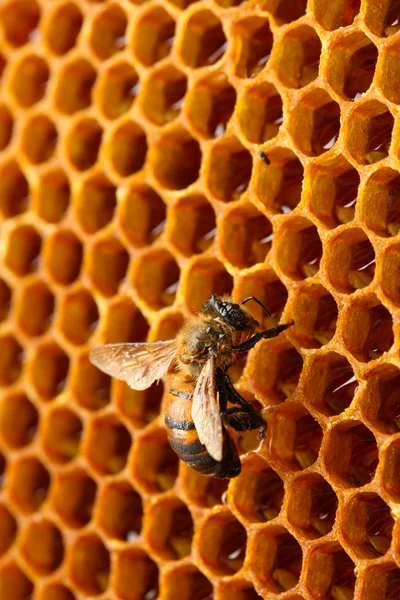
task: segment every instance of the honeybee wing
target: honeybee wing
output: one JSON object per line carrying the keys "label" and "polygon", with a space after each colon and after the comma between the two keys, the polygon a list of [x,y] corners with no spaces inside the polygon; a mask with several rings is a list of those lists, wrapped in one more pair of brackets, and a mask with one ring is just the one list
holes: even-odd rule
{"label": "honeybee wing", "polygon": [[201,443],[205,445],[210,455],[217,461],[221,461],[223,453],[223,434],[217,390],[215,371],[215,358],[211,355],[202,370],[196,384],[192,402],[192,417]]}
{"label": "honeybee wing", "polygon": [[94,365],[107,374],[118,379],[125,381],[132,389],[139,390],[143,390],[149,387],[154,381],[158,380],[165,375],[174,359],[176,352],[176,340],[161,341],[144,343],[107,344],[92,349],[89,355],[89,359]]}

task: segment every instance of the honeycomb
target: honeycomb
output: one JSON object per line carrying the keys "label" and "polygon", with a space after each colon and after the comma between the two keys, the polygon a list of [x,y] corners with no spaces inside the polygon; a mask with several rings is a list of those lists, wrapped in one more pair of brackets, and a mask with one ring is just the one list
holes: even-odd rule
{"label": "honeycomb", "polygon": [[[141,600],[275,600],[398,600],[400,596],[400,361],[399,356],[400,280],[400,0],[137,0],[0,0],[0,221],[0,598],[6,600]],[[247,307],[265,328],[293,318],[296,324],[279,338],[261,343],[232,368],[232,378],[240,392],[260,408],[269,428],[262,444],[250,433],[238,439],[244,467],[240,476],[230,482],[204,477],[180,463],[168,444],[161,411],[167,381],[139,393],[99,372],[87,359],[90,348],[101,343],[168,339],[212,294],[228,292],[239,300],[253,293],[269,306],[270,318],[255,304]],[[268,155],[269,165],[259,157],[261,149]]]}

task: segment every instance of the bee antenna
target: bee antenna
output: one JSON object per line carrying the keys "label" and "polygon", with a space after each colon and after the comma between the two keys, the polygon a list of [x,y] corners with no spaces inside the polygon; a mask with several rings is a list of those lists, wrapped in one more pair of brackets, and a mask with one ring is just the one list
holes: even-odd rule
{"label": "bee antenna", "polygon": [[255,301],[258,304],[263,308],[270,318],[272,315],[268,308],[263,304],[260,300],[253,296],[249,296],[251,297],[248,297],[241,302],[241,304],[244,304],[251,300]]}

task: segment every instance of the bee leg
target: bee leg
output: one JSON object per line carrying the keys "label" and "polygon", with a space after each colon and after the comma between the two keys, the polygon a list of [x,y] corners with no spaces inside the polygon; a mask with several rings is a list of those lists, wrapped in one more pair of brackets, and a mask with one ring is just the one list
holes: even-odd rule
{"label": "bee leg", "polygon": [[233,346],[232,349],[236,352],[244,352],[249,350],[253,348],[260,340],[272,338],[277,336],[286,329],[294,324],[293,319],[290,323],[279,325],[278,326],[258,333],[254,335],[246,341],[242,343],[237,346]]}
{"label": "bee leg", "polygon": [[224,425],[233,429],[237,432],[255,429],[263,429],[263,435],[267,426],[262,418],[254,412],[243,411],[239,408],[232,408],[226,410],[222,415],[222,420]]}
{"label": "bee leg", "polygon": [[221,390],[224,395],[227,396],[232,403],[240,405],[243,411],[248,412],[254,412],[253,406],[240,395],[235,388],[232,383],[228,374],[220,369],[218,368],[216,373],[217,379],[217,385],[221,397]]}

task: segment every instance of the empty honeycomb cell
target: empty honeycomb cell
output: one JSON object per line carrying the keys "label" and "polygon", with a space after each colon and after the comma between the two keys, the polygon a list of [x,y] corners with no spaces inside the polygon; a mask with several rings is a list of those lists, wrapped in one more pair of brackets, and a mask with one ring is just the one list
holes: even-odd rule
{"label": "empty honeycomb cell", "polygon": [[340,129],[340,107],[329,95],[325,90],[318,88],[303,96],[295,107],[291,114],[291,120],[290,124],[292,137],[297,147],[307,156],[318,156],[331,149],[334,145],[338,138]]}
{"label": "empty honeycomb cell", "polygon": [[347,123],[344,127],[344,132],[345,140],[348,150],[351,155],[359,164],[363,165],[372,164],[384,159],[388,156],[391,142],[394,119],[387,106],[376,100],[370,100],[356,106],[349,116]]}
{"label": "empty honeycomb cell", "polygon": [[26,562],[38,576],[48,575],[54,571],[61,565],[64,556],[63,539],[60,531],[52,522],[46,519],[40,518],[35,521],[31,521],[25,530],[20,543],[20,550],[22,555]]}
{"label": "empty honeycomb cell", "polygon": [[0,386],[7,386],[16,382],[19,378],[21,374],[24,356],[23,355],[23,349],[16,339],[11,334],[3,334],[0,338]]}
{"label": "empty honeycomb cell", "polygon": [[[344,342],[349,351],[360,361],[365,362],[379,358],[386,352],[389,351],[394,342],[393,325],[393,320],[391,315],[387,309],[373,296],[369,301],[361,300],[351,303],[348,308],[345,318],[346,324],[343,328],[342,333]],[[351,313],[351,321],[349,318]]]}
{"label": "empty honeycomb cell", "polygon": [[144,166],[146,158],[147,148],[147,144],[146,135],[143,129],[136,123],[132,121],[126,121],[117,127],[111,133],[106,150],[107,157],[116,173],[121,177],[127,177],[141,170]]}
{"label": "empty honeycomb cell", "polygon": [[180,330],[184,323],[184,316],[179,312],[175,312],[169,311],[163,313],[159,318],[159,319],[155,326],[151,331],[149,335],[149,340],[154,341],[161,340],[165,340],[175,338]]}
{"label": "empty honeycomb cell", "polygon": [[4,150],[10,142],[12,137],[14,126],[14,120],[12,115],[8,107],[4,104],[0,104],[0,150]]}
{"label": "empty honeycomb cell", "polygon": [[393,245],[388,247],[383,255],[382,262],[382,276],[380,284],[384,293],[396,306],[400,306],[400,291],[397,283],[400,270],[400,247],[397,245]]}
{"label": "empty honeycomb cell", "polygon": [[105,343],[140,342],[146,341],[147,334],[149,329],[148,323],[139,310],[129,297],[121,297],[108,307],[105,330],[103,335]]}
{"label": "empty honeycomb cell", "polygon": [[134,68],[130,63],[123,60],[118,60],[105,67],[99,77],[96,87],[95,93],[99,109],[104,116],[109,119],[115,119],[119,117],[130,109],[136,97],[139,87],[139,78]]}
{"label": "empty honeycomb cell", "polygon": [[126,191],[122,198],[118,208],[119,223],[123,234],[125,235],[130,244],[136,247],[141,247],[150,244],[156,240],[163,231],[166,221],[166,207],[161,197],[149,186],[144,183],[133,183]]}
{"label": "empty honeycomb cell", "polygon": [[360,11],[361,0],[341,0],[338,2],[333,4],[328,1],[330,0],[313,0],[313,5],[312,7],[315,18],[320,25],[329,31],[345,27],[351,24]]}
{"label": "empty honeycomb cell", "polygon": [[97,172],[90,176],[82,182],[82,186],[76,199],[75,209],[79,223],[86,233],[92,234],[103,228],[112,220],[116,203],[116,189],[102,172]]}
{"label": "empty honeycomb cell", "polygon": [[291,333],[296,340],[305,348],[317,348],[330,342],[335,334],[338,315],[338,309],[334,298],[329,294],[325,288],[319,285],[313,285],[298,289],[292,308],[290,317],[295,321],[295,325],[291,329]]}
{"label": "empty honeycomb cell", "polygon": [[67,587],[59,583],[51,583],[43,587],[40,594],[38,597],[39,600],[75,600],[75,596],[73,594]]}
{"label": "empty honeycomb cell", "polygon": [[97,162],[103,135],[103,131],[96,119],[89,117],[83,117],[75,122],[74,122],[70,130],[67,135],[66,144],[66,150],[68,158],[71,163],[77,170],[82,171],[89,169]]}
{"label": "empty honeycomb cell", "polygon": [[66,175],[62,169],[55,168],[39,175],[39,180],[32,203],[34,209],[43,220],[50,223],[58,223],[65,215],[69,207],[70,195],[70,184]]}
{"label": "empty honeycomb cell", "polygon": [[239,21],[234,25],[233,36],[235,42],[232,55],[234,72],[238,77],[245,78],[250,78],[254,77],[266,66],[271,54],[273,42],[273,36],[270,27],[269,19],[264,17],[250,16]]}
{"label": "empty honeycomb cell", "polygon": [[80,445],[83,429],[83,425],[81,419],[69,408],[65,406],[59,406],[48,412],[41,423],[41,427],[42,445],[49,459],[54,462],[63,464],[68,462],[75,458],[79,452]]}
{"label": "empty honeycomb cell", "polygon": [[311,187],[306,187],[306,201],[313,213],[323,225],[329,228],[333,228],[341,224],[349,222],[354,219],[360,179],[358,172],[346,160],[341,154],[331,158],[322,158],[310,165],[306,178]]}
{"label": "empty honeycomb cell", "polygon": [[26,600],[27,598],[31,598],[34,591],[34,587],[32,582],[24,573],[16,563],[10,562],[2,566],[0,570],[0,595],[11,600]]}
{"label": "empty honeycomb cell", "polygon": [[287,515],[288,521],[301,535],[308,539],[315,539],[327,535],[332,529],[335,522],[338,505],[338,500],[336,495],[327,482],[319,474],[312,474],[304,476],[298,476],[290,485],[288,491],[288,496]]}
{"label": "empty honeycomb cell", "polygon": [[118,473],[125,467],[132,441],[130,434],[124,425],[116,418],[112,416],[93,417],[89,425],[88,431],[83,441],[85,455],[88,461],[94,470],[105,475]]}
{"label": "empty honeycomb cell", "polygon": [[223,56],[227,47],[227,41],[221,23],[214,13],[209,10],[204,9],[200,9],[190,15],[189,19],[184,24],[183,32],[181,36],[178,51],[183,62],[188,66],[192,68],[206,67],[217,63]]}
{"label": "empty honeycomb cell", "polygon": [[41,237],[33,227],[29,225],[25,225],[21,224],[10,231],[6,245],[4,260],[5,265],[18,276],[24,276],[37,269],[41,246]]}
{"label": "empty honeycomb cell", "polygon": [[213,196],[219,200],[226,202],[238,200],[247,189],[250,181],[252,170],[252,157],[235,136],[229,135],[216,142],[211,148],[208,160],[207,186]]}
{"label": "empty honeycomb cell", "polygon": [[282,83],[291,88],[300,88],[306,86],[318,76],[320,58],[322,46],[319,38],[314,29],[306,25],[301,25],[288,30],[286,34],[282,39],[277,49],[277,53],[275,57],[277,74]]}
{"label": "empty honeycomb cell", "polygon": [[39,114],[31,118],[26,124],[22,132],[21,145],[21,149],[29,161],[35,165],[43,163],[49,160],[56,150],[58,139],[58,134],[53,122],[47,116]]}
{"label": "empty honeycomb cell", "polygon": [[35,1],[27,0],[15,0],[3,6],[0,12],[0,23],[6,39],[10,44],[16,47],[22,46],[35,38],[40,18],[40,9],[38,5]]}
{"label": "empty honeycomb cell", "polygon": [[21,448],[31,443],[37,433],[37,429],[39,417],[37,409],[25,394],[21,392],[14,392],[3,396],[0,403],[0,437],[6,446],[10,448]]}
{"label": "empty honeycomb cell", "polygon": [[48,65],[43,57],[35,55],[27,55],[22,58],[20,62],[14,65],[14,71],[11,76],[10,90],[17,101],[24,109],[32,106],[41,100],[45,94],[50,74]]}
{"label": "empty honeycomb cell", "polygon": [[5,482],[6,471],[7,465],[6,460],[3,455],[3,454],[0,453],[0,489],[2,488]]}
{"label": "empty honeycomb cell", "polygon": [[79,7],[73,2],[67,1],[54,8],[48,19],[48,21],[45,26],[44,35],[47,44],[51,52],[58,56],[64,55],[72,49],[77,43],[80,32],[83,22],[83,16]]}
{"label": "empty honeycomb cell", "polygon": [[223,258],[235,267],[242,268],[247,268],[264,261],[271,247],[273,235],[271,222],[249,202],[226,212],[220,222],[219,235],[219,242]]}
{"label": "empty honeycomb cell", "polygon": [[310,366],[309,373],[305,382],[305,392],[307,399],[313,407],[319,412],[327,416],[339,415],[349,407],[352,402],[358,386],[358,382],[350,364],[345,358],[335,352],[330,352],[321,356],[315,356]]}
{"label": "empty honeycomb cell", "polygon": [[12,290],[4,280],[0,278],[0,321],[4,321],[8,316],[11,307],[12,301]]}
{"label": "empty honeycomb cell", "polygon": [[165,600],[173,600],[178,597],[181,600],[210,600],[213,596],[213,587],[210,581],[194,566],[190,564],[186,564],[169,570],[164,574],[161,580],[161,591]]}
{"label": "empty honeycomb cell", "polygon": [[157,493],[168,490],[174,486],[178,473],[178,465],[179,461],[177,456],[170,446],[165,429],[157,428],[151,428],[136,439],[131,462],[130,467],[137,484],[148,493]]}
{"label": "empty honeycomb cell", "polygon": [[51,481],[49,473],[44,466],[36,457],[24,455],[11,464],[7,474],[8,482],[8,491],[10,498],[16,507],[23,513],[30,513],[38,511],[43,503],[46,499]]}
{"label": "empty honeycomb cell", "polygon": [[90,39],[91,47],[99,59],[104,60],[109,58],[114,54],[124,49],[126,45],[126,41],[125,37],[127,25],[127,16],[120,6],[115,2],[105,6],[104,10],[101,11],[95,16],[91,25]]}
{"label": "empty honeycomb cell", "polygon": [[378,447],[373,433],[366,427],[358,421],[353,420],[349,421],[343,421],[335,426],[330,430],[326,440],[326,452],[324,455],[325,464],[330,477],[336,485],[341,485],[347,488],[352,487],[360,487],[370,482],[374,478],[376,469],[378,464]]}
{"label": "empty honeycomb cell", "polygon": [[303,361],[301,356],[293,347],[285,345],[267,346],[262,342],[256,346],[254,354],[253,363],[250,367],[250,376],[256,393],[267,405],[280,403],[291,397],[295,391],[297,387],[303,365]]}
{"label": "empty honeycomb cell", "polygon": [[201,559],[214,574],[222,576],[234,574],[242,568],[245,558],[247,543],[247,534],[245,529],[228,510],[224,510],[211,515],[202,522],[197,540],[198,548]]}
{"label": "empty honeycomb cell", "polygon": [[236,91],[230,84],[226,75],[221,71],[214,71],[195,81],[194,85],[187,95],[186,106],[186,114],[191,124],[196,130],[198,134],[206,138],[219,137],[224,134],[234,111],[236,100]]}
{"label": "empty honeycomb cell", "polygon": [[69,285],[74,282],[79,275],[81,267],[83,255],[82,243],[74,233],[68,229],[60,229],[51,234],[46,241],[44,256],[44,264],[52,280],[61,285]]}
{"label": "empty honeycomb cell", "polygon": [[40,398],[46,401],[51,400],[64,390],[69,370],[69,358],[59,346],[54,342],[42,342],[36,349],[32,360],[31,369],[31,377],[34,387]]}
{"label": "empty honeycomb cell", "polygon": [[238,121],[241,131],[249,142],[260,144],[268,141],[276,136],[283,121],[283,107],[281,97],[274,86],[268,82],[262,82],[245,87],[238,101],[237,116]]}
{"label": "empty honeycomb cell", "polygon": [[167,251],[161,248],[154,248],[141,255],[135,265],[133,276],[133,284],[139,297],[152,309],[157,310],[173,304],[178,286],[180,275],[179,267],[171,254]]}
{"label": "empty honeycomb cell", "polygon": [[[389,237],[397,235],[400,230],[400,176],[399,172],[389,168],[382,168],[375,171],[366,181],[361,191],[360,198],[361,209],[360,211],[362,220],[369,229],[378,235],[385,237]],[[384,282],[389,279],[383,278]]]}
{"label": "empty honeycomb cell", "polygon": [[97,490],[95,481],[80,467],[75,467],[71,469],[59,472],[53,482],[52,491],[50,501],[52,508],[58,515],[66,526],[76,529],[81,528],[88,524],[91,519]]}
{"label": "empty honeycomb cell", "polygon": [[400,430],[400,403],[398,393],[398,387],[400,383],[400,372],[394,365],[381,365],[372,370],[368,373],[367,386],[362,399],[361,407],[364,415],[375,429],[387,434],[396,433]]}
{"label": "empty honeycomb cell", "polygon": [[94,533],[86,533],[77,538],[70,552],[69,559],[69,576],[71,580],[78,589],[86,595],[98,595],[106,591],[109,582],[110,566],[110,556],[108,551],[98,536]]}
{"label": "empty honeycomb cell", "polygon": [[161,126],[174,120],[180,113],[185,95],[187,90],[187,80],[185,74],[172,65],[167,64],[152,72],[143,84],[141,95],[141,107],[143,112],[148,119],[157,125]]}
{"label": "empty honeycomb cell", "polygon": [[306,219],[302,217],[297,217],[290,220],[288,219],[280,232],[280,238],[277,247],[277,257],[279,265],[285,275],[293,279],[298,280],[314,277],[318,273],[322,254],[322,244],[316,226]]}
{"label": "empty honeycomb cell", "polygon": [[115,565],[113,565],[112,586],[119,597],[128,600],[135,600],[140,598],[152,600],[158,597],[158,567],[142,549],[138,548],[133,548],[119,551],[115,557]]}
{"label": "empty honeycomb cell", "polygon": [[159,415],[163,393],[163,387],[162,383],[155,383],[145,390],[134,390],[129,387],[123,382],[116,382],[113,391],[113,400],[118,408],[119,413],[126,419],[136,428],[143,428]]}
{"label": "empty honeycomb cell", "polygon": [[150,66],[168,56],[172,48],[175,32],[175,22],[171,15],[161,6],[153,5],[144,12],[137,21],[134,33],[132,37],[133,43],[132,49],[134,54],[139,61],[146,66]]}
{"label": "empty honeycomb cell", "polygon": [[216,231],[216,216],[213,207],[203,195],[197,194],[181,197],[169,208],[167,233],[169,241],[179,252],[186,256],[202,253],[210,247],[215,237]]}
{"label": "empty honeycomb cell", "polygon": [[191,137],[187,131],[181,127],[177,127],[166,132],[160,136],[152,150],[153,158],[152,165],[154,174],[160,185],[171,190],[180,190],[188,187],[198,179],[201,163],[201,152],[200,147],[197,141]]}
{"label": "empty honeycomb cell", "polygon": [[129,262],[129,256],[123,245],[113,236],[108,238],[98,239],[92,247],[89,256],[87,269],[91,282],[95,289],[105,296],[112,296],[116,294],[122,281],[124,280]]}
{"label": "empty honeycomb cell", "polygon": [[96,513],[95,518],[97,523],[107,536],[111,538],[131,543],[140,535],[142,527],[143,512],[142,501],[139,495],[127,481],[121,480],[108,483],[104,486],[99,495],[96,507]]}
{"label": "empty honeycomb cell", "polygon": [[262,600],[262,596],[258,595],[251,584],[247,582],[236,581],[232,583],[225,583],[220,586],[219,592],[216,598],[219,600]]}
{"label": "empty honeycomb cell", "polygon": [[375,252],[373,247],[369,240],[361,229],[348,229],[344,232],[338,234],[331,246],[331,252],[327,262],[327,271],[328,277],[331,283],[338,291],[348,294],[367,286],[372,282],[375,272]]}
{"label": "empty honeycomb cell", "polygon": [[299,580],[302,566],[302,551],[301,547],[295,538],[287,532],[287,530],[281,526],[275,525],[271,525],[259,530],[254,540],[254,544],[252,548],[252,555],[253,571],[256,578],[270,593],[279,594],[289,590],[296,586]]}
{"label": "empty honeycomb cell", "polygon": [[382,37],[390,36],[396,33],[399,29],[399,5],[398,0],[385,0],[377,6],[375,3],[367,3],[365,9],[365,22],[370,31],[376,35]]}
{"label": "empty honeycomb cell", "polygon": [[60,327],[63,334],[70,342],[76,345],[85,344],[94,332],[98,324],[99,315],[97,306],[90,292],[82,288],[67,293],[63,300],[63,305],[61,309]]}
{"label": "empty honeycomb cell", "polygon": [[3,162],[0,166],[0,210],[3,217],[10,218],[27,211],[29,200],[29,187],[28,182],[16,161],[13,159]]}
{"label": "empty honeycomb cell", "polygon": [[303,177],[303,167],[300,161],[292,151],[283,147],[278,147],[268,152],[268,159],[271,164],[265,164],[261,159],[256,163],[255,170],[254,183],[257,196],[267,209],[275,213],[281,213],[286,214],[291,212],[298,204],[301,197]]}
{"label": "empty honeycomb cell", "polygon": [[13,544],[17,534],[18,528],[17,523],[14,517],[8,509],[5,504],[0,504],[0,557],[11,548]]}
{"label": "empty honeycomb cell", "polygon": [[360,591],[364,600],[369,600],[395,600],[398,596],[400,592],[400,571],[395,564],[390,562],[367,568],[363,577]]}
{"label": "empty honeycomb cell", "polygon": [[204,303],[210,298],[211,294],[222,295],[232,293],[233,281],[231,276],[225,269],[224,264],[212,257],[200,257],[197,261],[193,262],[186,273],[185,286],[186,290],[185,297],[185,302],[190,311],[194,313],[201,308]]}
{"label": "empty honeycomb cell", "polygon": [[355,566],[353,562],[339,544],[334,542],[328,542],[313,548],[309,557],[309,563],[306,575],[305,583],[307,589],[313,598],[318,598],[322,600],[350,600],[354,597],[355,579]]}
{"label": "empty honeycomb cell", "polygon": [[398,477],[398,471],[400,464],[400,443],[398,438],[387,445],[383,454],[382,462],[381,481],[382,488],[388,500],[397,503],[400,501],[400,487]]}
{"label": "empty honeycomb cell", "polygon": [[285,287],[272,269],[260,268],[240,277],[235,286],[235,297],[240,301],[250,296],[255,296],[266,305],[270,312],[273,320],[268,315],[263,308],[254,302],[247,304],[246,309],[260,324],[261,328],[265,329],[279,321],[287,301],[288,295],[287,291]]}
{"label": "empty honeycomb cell", "polygon": [[57,111],[69,115],[87,108],[92,103],[92,90],[96,80],[97,74],[90,62],[82,58],[76,57],[65,63],[59,71],[55,84],[53,103]]}
{"label": "empty honeycomb cell", "polygon": [[155,555],[163,560],[176,560],[184,557],[190,554],[194,527],[192,518],[190,512],[185,504],[176,498],[169,498],[152,505],[146,516],[146,523],[144,535],[149,548]]}
{"label": "empty honeycomb cell", "polygon": [[274,470],[270,468],[267,462],[257,456],[252,456],[250,459],[242,463],[242,471],[238,478],[234,479],[230,491],[232,504],[242,517],[244,517],[247,521],[256,523],[269,521],[279,515],[282,505],[284,497],[284,486],[282,480]]}
{"label": "empty honeycomb cell", "polygon": [[95,367],[90,361],[86,353],[78,356],[72,375],[71,390],[78,404],[89,410],[98,410],[105,407],[110,402],[110,392],[111,382],[110,377]]}
{"label": "empty honeycomb cell", "polygon": [[54,314],[55,299],[45,283],[39,280],[31,280],[22,290],[16,306],[16,316],[18,324],[25,335],[32,336],[38,336],[44,334],[51,326]]}

